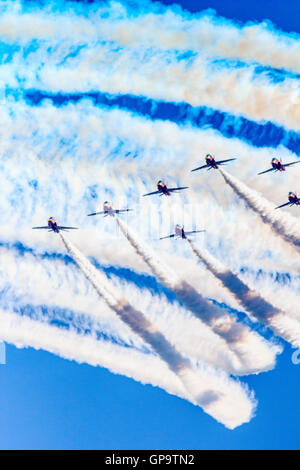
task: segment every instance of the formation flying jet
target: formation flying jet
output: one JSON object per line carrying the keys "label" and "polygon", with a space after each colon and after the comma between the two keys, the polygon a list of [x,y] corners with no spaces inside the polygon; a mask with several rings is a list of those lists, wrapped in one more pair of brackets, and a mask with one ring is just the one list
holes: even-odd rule
{"label": "formation flying jet", "polygon": [[109,216],[107,215],[113,216],[114,214],[118,214],[124,212],[132,211],[132,209],[116,209],[118,210],[113,209],[111,202],[105,201],[103,205],[103,211],[88,214],[88,216],[100,215],[104,215],[104,217]]}
{"label": "formation flying jet", "polygon": [[189,188],[187,187],[168,188],[166,184],[161,179],[157,184],[157,191],[156,191],[142,195],[145,196],[147,196],[157,194],[163,195],[170,196],[172,192],[180,191]]}
{"label": "formation flying jet", "polygon": [[285,206],[300,205],[300,197],[299,199],[295,192],[289,192],[288,197],[289,201],[288,202],[281,205],[275,208],[276,209],[281,208]]}
{"label": "formation flying jet", "polygon": [[196,233],[205,232],[205,230],[197,230],[186,232],[184,231],[184,227],[182,227],[178,224],[176,224],[175,227],[175,233],[164,237],[161,237],[160,240],[168,238],[173,238],[175,237],[184,239],[188,238],[185,236],[188,235]]}
{"label": "formation flying jet", "polygon": [[31,228],[34,229],[48,229],[49,232],[54,231],[52,232],[59,233],[60,230],[61,231],[73,229],[78,229],[77,227],[73,227],[61,226],[57,225],[57,224],[56,220],[52,217],[51,216],[48,220],[48,224],[47,226],[33,227]]}
{"label": "formation flying jet", "polygon": [[284,164],[282,161],[275,158],[272,158],[271,163],[272,168],[270,168],[267,170],[266,170],[259,173],[257,174],[260,175],[273,171],[285,171],[285,168],[292,165],[299,163],[300,163],[300,160],[289,163]]}
{"label": "formation flying jet", "polygon": [[213,168],[216,169],[221,165],[231,161],[236,160],[236,158],[233,158],[224,160],[216,161],[214,157],[210,154],[207,154],[205,157],[206,164],[202,166],[196,168],[190,171],[195,171],[206,168],[209,170]]}

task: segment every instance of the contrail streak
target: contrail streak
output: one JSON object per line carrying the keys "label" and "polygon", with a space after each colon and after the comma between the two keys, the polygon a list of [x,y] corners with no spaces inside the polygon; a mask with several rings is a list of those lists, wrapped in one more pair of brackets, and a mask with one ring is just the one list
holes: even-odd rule
{"label": "contrail streak", "polygon": [[[8,44],[17,42],[25,45],[34,39],[54,44],[60,42],[77,47],[87,43],[93,43],[99,41],[113,41],[125,47],[130,48],[142,45],[146,47],[165,50],[174,49],[181,51],[200,51],[204,55],[234,59],[238,58],[245,61],[256,62],[279,69],[283,68],[300,73],[299,56],[300,52],[299,35],[295,33],[284,33],[265,23],[247,23],[242,26],[220,16],[216,17],[209,11],[193,14],[180,10],[177,4],[175,11],[171,6],[165,7],[159,3],[144,5],[142,10],[135,5],[133,12],[128,5],[115,2],[109,5],[94,7],[88,15],[82,15],[81,8],[72,4],[72,9],[65,8],[58,13],[47,10],[30,8],[29,12],[23,4],[16,12],[13,8],[16,3],[6,2],[1,11],[0,22],[0,35]],[[85,4],[85,8],[89,11],[89,7]]]}
{"label": "contrail streak", "polygon": [[235,274],[231,270],[226,268],[203,248],[197,248],[192,240],[188,238],[186,238],[196,256],[204,263],[207,268],[221,283],[228,291],[232,293],[238,302],[251,314],[259,321],[272,329],[276,335],[281,337],[296,347],[300,347],[300,323],[294,319],[290,318],[283,312],[279,309],[271,304],[255,291],[251,289]]}
{"label": "contrail streak", "polygon": [[[121,344],[129,344],[138,349],[146,347],[144,341],[139,337],[116,315],[112,315],[109,307],[103,302],[99,303],[99,296],[89,282],[83,282],[82,274],[75,265],[65,264],[64,260],[53,259],[47,260],[35,252],[16,256],[15,249],[8,250],[1,248],[0,253],[0,289],[3,293],[0,300],[0,307],[11,308],[18,304],[31,305],[37,309],[44,305],[54,312],[58,320],[64,318],[74,326],[99,332]],[[224,341],[212,332],[209,327],[193,316],[177,302],[170,302],[164,293],[155,293],[150,289],[141,286],[114,275],[113,282],[118,290],[122,292],[132,305],[139,305],[140,310],[146,313],[147,317],[183,355],[193,360],[203,362],[222,369],[231,375],[236,372],[232,366],[231,359],[231,353]],[[131,256],[131,261],[134,269],[136,262],[136,258]],[[120,260],[120,250],[115,260],[116,265]],[[35,314],[35,318],[42,321],[44,313],[40,316]],[[55,239],[50,234],[49,239]],[[84,237],[79,239],[84,243]],[[93,311],[93,316],[87,313]],[[102,313],[97,316],[96,312]],[[64,312],[68,312],[66,317]]]}
{"label": "contrail streak", "polygon": [[[214,378],[220,372],[206,366],[202,366],[204,372],[201,381],[195,374],[194,368],[190,361],[179,354],[176,350],[166,339],[155,326],[148,321],[143,314],[131,306],[128,301],[121,297],[110,284],[104,275],[92,266],[92,265],[68,239],[62,232],[58,232],[68,252],[76,262],[80,269],[96,290],[114,312],[136,333],[148,344],[180,379],[197,404],[205,410],[211,410],[221,406],[219,402],[222,398],[223,391],[214,387]],[[211,379],[207,380],[210,375],[212,375]]]}
{"label": "contrail streak", "polygon": [[[74,332],[36,321],[11,313],[0,310],[0,339],[15,345],[20,348],[31,347],[48,351],[61,357],[81,363],[87,363],[91,365],[104,367],[115,373],[124,375],[143,383],[148,383],[163,388],[169,393],[188,400],[197,405],[196,401],[186,390],[181,381],[158,356],[139,352],[131,348],[121,346],[102,340],[97,340],[89,335],[79,335]],[[207,369],[199,367],[195,371],[197,383],[206,377],[206,382],[216,389],[220,390],[219,401],[205,405],[205,411],[231,430],[249,420],[253,417],[256,405],[252,392],[238,382],[231,379],[221,372],[216,376]]]}
{"label": "contrail streak", "polygon": [[[297,80],[288,78],[280,83],[274,83],[265,75],[257,75],[253,67],[234,68],[224,64],[216,66],[199,55],[190,59],[178,58],[175,52],[148,51],[142,48],[117,50],[113,44],[109,43],[84,48],[74,56],[64,57],[60,52],[57,58],[55,52],[39,51],[33,52],[23,64],[21,58],[13,64],[5,64],[5,68],[2,72],[2,81],[10,87],[17,87],[20,78],[25,89],[36,89],[53,93],[84,93],[96,90],[113,95],[130,95],[148,97],[155,100],[189,104],[194,107],[205,106],[238,115],[257,121],[269,120],[294,130],[298,131],[300,125],[299,98],[299,85]],[[48,54],[48,60],[44,59]]]}
{"label": "contrail streak", "polygon": [[244,325],[236,321],[236,318],[227,314],[225,315],[213,305],[206,300],[189,284],[180,278],[162,262],[148,246],[144,243],[115,215],[115,219],[122,232],[138,254],[148,265],[154,274],[162,283],[175,293],[180,301],[197,317],[210,326],[215,333],[223,338],[233,353],[233,359],[236,364],[237,370],[244,370],[244,373],[251,373],[269,369],[274,367],[275,357],[276,354],[272,348],[264,339]]}
{"label": "contrail streak", "polygon": [[188,361],[179,355],[166,340],[163,336],[145,317],[142,313],[135,309],[123,298],[117,293],[112,285],[108,281],[105,275],[92,266],[92,265],[70,241],[62,232],[58,232],[68,252],[76,262],[83,273],[99,294],[105,301],[110,308],[136,333],[157,352],[175,373],[180,373],[181,369],[187,368]]}
{"label": "contrail streak", "polygon": [[[56,47],[50,47],[47,42],[37,40],[37,47],[24,57],[18,49],[12,53],[10,60],[1,65],[1,81],[10,87],[18,88],[21,79],[23,88],[28,89],[35,88],[53,93],[61,92],[68,93],[83,93],[98,90],[115,95],[128,94],[181,103],[188,103],[192,106],[205,106],[240,115],[259,121],[267,119],[298,131],[300,123],[299,100],[299,82],[288,77],[279,83],[273,83],[266,74],[257,74],[254,66],[235,66],[222,62],[210,61],[201,54],[184,57],[175,49],[162,50],[137,44],[132,48],[117,47],[112,41],[106,41],[102,40],[89,43],[84,47],[78,45],[75,53],[71,43],[66,44],[59,38]],[[53,24],[52,30],[54,42],[56,40],[55,31],[57,25]],[[37,37],[39,28],[34,25]],[[26,36],[26,20],[23,27]],[[12,29],[6,25],[6,32]],[[280,107],[281,113],[276,112]],[[22,20],[18,17],[17,22]]]}
{"label": "contrail streak", "polygon": [[[131,113],[115,109],[109,111],[93,106],[87,101],[58,108],[48,103],[40,107],[27,107],[23,101],[7,103],[0,111],[0,137],[2,157],[0,166],[3,196],[7,202],[2,208],[2,218],[6,221],[1,232],[3,239],[17,240],[35,247],[41,246],[41,239],[25,226],[27,218],[38,220],[55,211],[58,218],[80,217],[84,211],[91,211],[93,203],[88,188],[92,188],[97,195],[96,201],[105,200],[109,191],[112,200],[123,198],[122,203],[135,204],[137,195],[144,193],[153,178],[163,175],[167,178],[175,177],[180,184],[186,170],[197,166],[200,156],[211,148],[221,157],[238,155],[237,171],[246,178],[257,168],[257,161],[269,160],[271,148],[256,150],[236,139],[224,139],[216,132],[177,125],[168,121],[152,121]],[[212,232],[213,244],[223,245],[227,255],[238,264],[246,248],[248,250],[247,265],[257,269],[285,270],[299,272],[293,248],[278,238],[278,243],[273,243],[266,257],[266,245],[262,236],[265,230],[258,218],[253,217],[253,232],[248,230],[248,214],[236,205],[224,202],[224,188],[218,184],[219,177],[216,172],[203,179],[204,175],[192,174],[191,181],[186,181],[191,188],[190,192],[184,195],[185,201],[199,207],[199,212],[206,213],[207,228]],[[98,249],[92,237],[82,232],[75,236],[85,241],[90,255],[98,256]],[[275,179],[284,176],[291,188],[295,187],[296,172],[292,170],[284,175],[273,175]],[[120,253],[129,252],[125,243],[116,253],[112,262],[125,262]],[[265,177],[268,198],[274,191],[273,177]],[[206,296],[215,299],[215,292],[204,278]],[[49,199],[48,188],[55,176],[55,186],[60,189]],[[36,168],[38,168],[38,179],[39,205],[32,184],[37,178]],[[281,148],[277,150],[282,153],[285,162],[296,158]],[[186,259],[183,270],[197,264]],[[201,269],[194,269],[193,280],[202,275]],[[52,249],[56,250],[53,236],[48,238]],[[127,262],[137,269],[128,253]],[[176,253],[181,250],[178,243],[174,248]],[[228,304],[228,299],[218,297],[219,300]],[[90,149],[88,141],[98,145]],[[109,230],[104,226],[104,235],[109,235]],[[238,216],[241,224],[232,223]],[[219,214],[217,222],[214,214],[217,209]],[[217,240],[222,232],[222,244]],[[142,266],[143,261],[137,260],[138,266]],[[234,196],[227,191],[229,199]],[[199,198],[199,193],[208,196]],[[136,152],[139,158],[132,158]],[[170,170],[170,157],[173,163]],[[110,235],[108,246],[112,243]],[[15,187],[21,188],[17,193]],[[56,125],[53,129],[53,118]],[[109,248],[102,256],[107,255]],[[223,210],[219,211],[221,203]],[[161,174],[157,173],[159,167]]]}
{"label": "contrail streak", "polygon": [[236,194],[246,202],[249,207],[259,215],[262,221],[270,226],[275,234],[276,234],[291,245],[295,247],[297,251],[300,251],[300,225],[297,219],[283,211],[279,213],[275,211],[275,205],[272,204],[257,192],[244,184],[224,170],[222,169],[218,169],[224,178],[225,182],[233,189]]}

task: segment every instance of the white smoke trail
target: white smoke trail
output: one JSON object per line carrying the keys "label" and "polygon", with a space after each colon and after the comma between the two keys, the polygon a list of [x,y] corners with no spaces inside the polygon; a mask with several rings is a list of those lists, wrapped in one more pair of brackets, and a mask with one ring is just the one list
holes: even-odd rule
{"label": "white smoke trail", "polygon": [[255,62],[276,68],[285,68],[300,74],[299,56],[300,52],[299,35],[295,33],[287,33],[277,30],[268,23],[258,23],[248,22],[242,26],[220,16],[216,17],[209,11],[204,11],[199,14],[192,14],[181,10],[176,4],[176,10],[170,6],[166,8],[158,3],[143,3],[142,10],[136,7],[134,11],[122,3],[114,2],[98,8],[85,6],[84,15],[80,8],[72,5],[72,9],[60,8],[60,13],[54,12],[48,7],[27,10],[23,3],[16,9],[16,2],[4,2],[0,18],[0,35],[8,44],[17,42],[25,46],[34,39],[52,43],[63,42],[71,47],[103,41],[113,41],[127,48],[141,46],[160,49],[175,49],[179,51],[200,51],[204,55]]}
{"label": "white smoke trail", "polygon": [[[296,99],[297,97],[297,95],[295,94]],[[293,119],[293,118],[292,117],[292,119]]]}
{"label": "white smoke trail", "polygon": [[[292,129],[298,130],[300,122],[299,103],[299,85],[297,80],[287,79],[280,83],[273,84],[266,76],[255,77],[253,66],[235,68],[219,63],[210,63],[199,54],[184,59],[176,50],[151,49],[139,45],[132,49],[118,47],[110,41],[102,41],[87,43],[86,47],[79,46],[76,53],[69,43],[66,47],[60,39],[57,47],[49,47],[49,43],[41,41],[37,47],[24,57],[22,52],[15,52],[11,61],[7,61],[1,67],[1,79],[3,84],[18,88],[21,80],[23,88],[36,88],[54,93],[59,92],[87,92],[97,90],[115,95],[122,94],[132,94],[160,100],[168,100],[180,103],[185,102],[195,106],[207,106],[217,108],[223,111],[242,115],[255,120],[271,120]],[[26,25],[23,31],[26,37]],[[45,30],[52,30],[46,25]],[[16,18],[15,23],[22,20]],[[52,29],[57,29],[55,24]]]}
{"label": "white smoke trail", "polygon": [[251,331],[244,325],[237,322],[235,317],[228,314],[223,314],[221,310],[216,307],[203,298],[198,291],[167,267],[148,246],[140,240],[136,234],[123,224],[124,223],[115,215],[115,219],[122,232],[138,254],[148,265],[154,274],[161,282],[175,293],[180,301],[195,315],[211,327],[214,332],[225,340],[233,353],[240,368],[247,373],[254,373],[255,371],[264,370],[274,367],[276,352],[272,346],[256,333]]}
{"label": "white smoke trail", "polygon": [[[73,360],[79,363],[86,363],[91,365],[104,367],[117,374],[121,374],[143,383],[161,387],[169,393],[188,400],[197,405],[196,401],[190,395],[183,386],[180,380],[158,356],[138,352],[130,348],[122,347],[103,340],[97,340],[91,336],[83,336],[76,333],[25,318],[18,315],[0,311],[0,338],[6,342],[14,345],[20,348],[31,347],[38,350],[43,349],[66,359]],[[219,392],[219,401],[205,405],[205,411],[227,427],[232,429],[250,420],[254,413],[256,405],[253,394],[238,382],[233,381],[220,372],[218,376],[214,376],[199,366],[195,366],[198,383],[205,377],[206,383]]]}
{"label": "white smoke trail", "polygon": [[[27,253],[17,257],[13,250],[0,249],[0,286],[2,293],[0,304],[2,308],[12,309],[19,304],[30,305],[35,308],[34,317],[42,321],[44,314],[39,315],[38,310],[42,305],[55,312],[55,318],[58,319],[62,316],[64,320],[81,329],[90,329],[94,331],[100,331],[107,337],[119,342],[133,346],[138,349],[144,344],[117,316],[112,316],[110,310],[105,303],[101,304],[96,293],[87,282],[82,283],[82,277],[75,266],[67,265],[62,261],[56,259],[50,260],[40,258]],[[86,315],[90,311],[94,312],[93,316]],[[70,318],[65,318],[67,314]]]}
{"label": "white smoke trail", "polygon": [[[80,269],[96,290],[114,312],[136,333],[148,344],[149,344],[162,360],[166,362],[171,370],[180,378],[187,390],[195,401],[200,406],[205,410],[217,410],[221,405],[223,391],[214,387],[214,379],[220,373],[216,370],[203,365],[200,366],[204,373],[200,380],[195,374],[194,368],[190,360],[181,356],[175,348],[169,343],[161,332],[139,311],[134,308],[123,298],[114,289],[103,274],[97,270],[92,265],[70,241],[62,232],[58,232],[68,252],[76,262]],[[212,376],[210,381],[206,380],[210,375]]]}
{"label": "white smoke trail", "polygon": [[[3,292],[0,305],[8,309],[14,308],[17,304],[30,305],[37,310],[42,305],[46,305],[52,311],[56,319],[60,319],[82,329],[101,332],[116,342],[133,346],[140,350],[144,342],[116,315],[111,316],[111,311],[104,303],[99,305],[99,298],[89,282],[83,283],[81,274],[75,266],[71,265],[57,259],[48,260],[29,253],[18,256],[11,250],[0,249],[0,288]],[[166,337],[173,344],[186,356],[222,369],[233,375],[238,373],[231,362],[231,354],[225,343],[203,323],[193,317],[175,301],[171,302],[163,294],[159,295],[126,282],[121,282],[113,275],[112,281],[118,290],[134,305],[140,305],[142,310]],[[34,317],[42,321],[45,314],[40,315],[35,310]],[[94,312],[92,316],[87,315],[90,311]]]}
{"label": "white smoke trail", "polygon": [[[6,240],[20,240],[36,251],[57,251],[55,237],[49,236],[44,244],[38,234],[28,229],[28,220],[34,226],[55,210],[57,216],[71,224],[76,219],[80,223],[89,211],[109,194],[115,202],[120,195],[134,208],[137,197],[151,187],[152,179],[158,176],[154,165],[159,164],[163,173],[168,174],[172,158],[172,170],[178,183],[185,168],[192,168],[198,157],[198,152],[204,152],[206,146],[215,148],[220,156],[232,152],[242,157],[237,161],[239,173],[247,176],[255,170],[256,161],[251,147],[236,140],[222,138],[216,132],[200,131],[167,122],[154,122],[123,111],[116,110],[109,112],[93,107],[88,103],[58,109],[50,105],[39,108],[27,107],[22,103],[13,103],[2,109],[0,135],[2,157],[0,167],[3,193],[2,218],[5,222],[1,235]],[[189,204],[197,204],[197,213],[205,215],[205,227],[210,233],[210,247],[222,259],[236,269],[240,269],[240,259],[247,259],[247,265],[253,269],[289,270],[298,269],[293,249],[283,241],[277,244],[272,243],[271,229],[267,232],[253,214],[251,222],[252,232],[248,230],[249,214],[233,203],[221,189],[216,171],[204,179],[200,174],[187,184],[191,187],[184,197]],[[171,266],[181,265],[182,276],[188,277],[195,288],[201,284],[205,296],[232,305],[230,298],[223,289],[217,289],[204,272],[199,269],[189,253],[178,243],[172,246],[172,253],[164,255]],[[123,243],[121,247],[118,240],[111,240],[112,232],[106,223],[101,234],[101,240],[105,242],[106,249],[102,254],[102,259],[106,262],[144,271],[143,264],[138,257],[134,259]],[[84,242],[89,255],[98,256],[99,246],[91,235],[94,225],[88,220],[83,223],[89,226],[74,235],[78,244]],[[271,149],[257,150],[257,161],[267,159]],[[36,178],[38,168],[39,205],[31,184]],[[94,201],[87,195],[87,186],[95,187],[98,194]],[[297,177],[296,172],[290,171],[285,176],[292,186]],[[124,144],[117,151],[118,158],[114,158],[117,135]],[[154,200],[151,213],[161,211],[159,201]],[[54,182],[58,190],[49,198],[49,188]],[[128,152],[139,152],[139,159],[124,156]],[[58,143],[62,140],[72,142],[71,151],[68,144],[64,148]],[[273,191],[272,177],[266,183],[269,193]],[[271,257],[269,246],[265,257],[266,239],[271,242]],[[97,141],[97,146],[91,149],[89,141]],[[294,310],[298,308],[298,299],[294,296]],[[55,118],[57,132],[54,132],[52,123]],[[216,209],[219,213],[217,227],[215,217]],[[278,291],[276,282],[273,287],[274,292]],[[258,177],[254,180],[256,184],[262,180]],[[295,283],[295,295],[299,288]],[[145,220],[141,211],[140,220]],[[287,151],[286,158],[292,158]],[[204,224],[200,215],[199,223]],[[187,158],[181,159],[183,152]],[[109,157],[110,165],[105,164]]]}
{"label": "white smoke trail", "polygon": [[136,333],[158,353],[162,359],[166,361],[172,371],[180,375],[181,370],[187,368],[188,362],[184,358],[180,356],[175,349],[173,351],[171,346],[160,332],[147,320],[143,314],[134,308],[123,298],[117,293],[112,285],[108,281],[105,275],[95,268],[70,241],[63,232],[59,232],[61,238],[68,252],[88,280],[93,286],[97,292],[105,301],[110,308]]}
{"label": "white smoke trail", "polygon": [[272,204],[257,192],[251,189],[223,169],[219,169],[227,184],[230,185],[234,192],[246,202],[248,206],[258,214],[263,222],[269,225],[276,234],[288,243],[296,248],[297,251],[300,251],[300,225],[297,219],[283,211],[279,212],[275,212],[275,205]]}
{"label": "white smoke trail", "polygon": [[248,313],[252,314],[256,319],[272,329],[276,335],[281,337],[292,344],[293,346],[300,347],[300,323],[295,320],[290,318],[283,312],[263,298],[259,293],[252,289],[235,274],[224,266],[203,248],[197,248],[191,239],[187,237],[187,240],[196,256],[204,263],[207,268],[221,283],[227,290],[231,292]]}
{"label": "white smoke trail", "polygon": [[[252,232],[248,231],[249,215],[241,207],[232,204],[232,194],[223,190],[217,172],[194,174],[187,171],[195,166],[207,151],[213,149],[217,158],[236,155],[240,158],[235,163],[238,172],[258,187],[265,187],[266,194],[271,196],[274,191],[274,180],[279,182],[281,174],[253,178],[253,174],[258,168],[264,169],[273,151],[271,148],[256,149],[236,139],[224,139],[217,132],[194,129],[188,126],[179,126],[170,122],[154,121],[120,110],[107,111],[94,107],[87,101],[79,104],[58,108],[48,104],[38,108],[25,106],[22,102],[13,102],[0,109],[0,150],[2,156],[0,166],[3,196],[2,217],[5,222],[1,235],[4,239],[19,240],[36,250],[57,249],[54,237],[47,239],[47,249],[38,234],[28,229],[28,219],[36,226],[46,216],[53,214],[69,223],[75,219],[83,222],[83,217],[102,201],[109,198],[137,209],[140,216],[144,214],[145,202],[137,206],[138,197],[152,186],[153,180],[162,176],[179,183],[186,183],[191,187],[184,196],[185,212],[188,204],[197,208],[197,217],[203,225],[201,214],[205,216],[206,229],[210,232],[210,243],[220,259],[226,257],[226,261],[238,266],[243,258],[252,269],[279,270],[298,272],[298,266],[292,248],[281,240],[272,244],[273,235],[270,228],[261,224],[253,214],[251,221]],[[118,248],[118,257],[113,247],[112,233],[107,225],[103,225],[103,234],[108,248],[103,255],[108,260],[133,266],[132,261],[124,246]],[[178,256],[187,258],[182,268],[193,270],[192,283],[201,275],[200,270],[192,268],[195,263],[187,250],[183,253],[179,243],[172,248],[175,257],[173,263],[179,262]],[[97,254],[97,245],[89,234],[93,226],[92,221],[85,221],[86,230],[76,233],[78,243],[84,241],[90,255]],[[290,187],[295,187],[297,179],[297,170],[291,170],[284,175]],[[296,158],[291,153],[281,148],[277,150],[286,162]],[[214,298],[212,288],[203,277],[206,295]],[[160,212],[160,201],[153,200],[152,212]],[[58,190],[49,198],[49,188],[54,182]],[[35,181],[38,185],[39,203],[32,185]],[[142,262],[136,258],[136,265],[141,270]],[[88,188],[93,188],[94,198],[89,195]],[[218,222],[216,226],[215,214],[218,210]],[[133,158],[137,153],[140,158]],[[267,247],[266,240],[270,241]]]}
{"label": "white smoke trail", "polygon": [[253,276],[253,274],[245,271],[240,271],[239,277],[253,290],[260,292],[263,297],[270,303],[277,307],[280,310],[285,312],[299,322],[300,320],[299,301],[300,277],[298,276],[294,278],[294,282],[288,273],[286,276],[276,278],[275,275],[270,276],[266,273],[258,273]]}
{"label": "white smoke trail", "polygon": [[114,95],[134,95],[158,100],[189,104],[193,106],[205,106],[258,121],[269,120],[291,129],[298,130],[300,125],[299,98],[299,84],[297,80],[287,79],[280,83],[272,83],[266,75],[255,76],[253,68],[249,67],[231,68],[227,66],[210,64],[200,56],[186,59],[178,58],[174,52],[147,51],[142,48],[130,50],[117,50],[113,44],[108,43],[82,49],[76,56],[70,54],[67,58],[62,56],[60,52],[57,58],[54,52],[47,53],[44,49],[33,52],[23,63],[20,58],[11,64],[6,64],[2,74],[2,81],[11,87],[17,87],[18,80],[22,80],[23,88],[36,89],[53,93],[84,93],[96,90]]}
{"label": "white smoke trail", "polygon": [[197,361],[207,363],[215,367],[220,368],[233,375],[243,375],[232,365],[232,354],[224,340],[217,335],[205,324],[199,319],[194,316],[187,310],[180,306],[175,299],[171,302],[166,302],[163,297],[154,296],[147,288],[139,289],[134,285],[120,280],[112,279],[117,289],[119,289],[132,305],[138,304],[147,317],[164,335],[171,344],[175,345],[177,350],[187,357],[192,358]]}

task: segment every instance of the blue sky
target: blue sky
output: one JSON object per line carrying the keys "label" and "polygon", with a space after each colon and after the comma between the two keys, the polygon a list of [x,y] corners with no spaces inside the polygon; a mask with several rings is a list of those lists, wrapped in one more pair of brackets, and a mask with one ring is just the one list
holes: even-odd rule
{"label": "blue sky", "polygon": [[20,351],[8,345],[7,357],[8,365],[1,367],[1,448],[110,449],[286,449],[299,448],[298,423],[300,414],[298,405],[299,385],[297,378],[297,366],[291,363],[291,351],[288,347],[279,360],[276,370],[246,380],[255,388],[260,405],[256,416],[251,422],[240,427],[233,431],[228,430],[192,405],[176,397],[171,397],[160,389],[142,385],[121,376],[113,375],[105,370],[62,360],[48,353],[29,350]]}
{"label": "blue sky", "polygon": [[[7,449],[292,449],[298,449],[300,445],[298,427],[300,412],[298,400],[300,390],[299,377],[299,366],[293,364],[291,360],[293,349],[284,342],[284,352],[278,356],[276,368],[268,372],[241,378],[254,390],[258,403],[256,415],[250,422],[232,430],[227,429],[197,407],[156,387],[142,384],[121,375],[116,375],[101,367],[95,367],[66,360],[45,351],[36,351],[31,348],[19,349],[10,344],[6,345],[6,365],[0,365],[0,449]],[[225,137],[237,137],[256,148],[267,146],[276,148],[280,143],[299,156],[300,151],[299,133],[274,123],[257,123],[243,117],[235,117],[226,112],[226,127],[224,123],[224,113],[218,110],[168,102],[164,103],[125,95],[117,98],[99,90],[93,97],[95,106],[104,104],[108,109],[115,106],[141,114],[153,120],[160,119],[181,123],[192,122],[196,129],[211,128],[219,131]],[[219,15],[238,22],[271,20],[279,30],[300,32],[298,21],[300,10],[299,2],[295,0],[289,2],[288,9],[285,1],[247,2],[217,0],[213,1],[180,1],[181,6],[193,13],[208,8],[214,8]],[[86,98],[84,94],[52,94],[41,90],[29,90],[10,88],[7,93],[13,95],[22,95],[30,107],[39,107],[41,96],[51,99],[57,108]],[[133,271],[126,271],[106,264],[106,272],[122,279],[127,278],[134,284],[160,293],[165,290],[150,276],[139,276]],[[239,135],[229,122],[239,120]],[[4,299],[9,299],[5,285],[1,288]],[[16,310],[25,307],[20,300],[20,305],[15,305]],[[35,261],[42,264],[43,256]],[[174,5],[169,1],[164,1],[165,5]],[[172,293],[165,293],[172,301]],[[50,248],[49,257],[55,256]]]}
{"label": "blue sky", "polygon": [[[259,21],[270,20],[279,28],[288,32],[298,32],[299,28],[299,25],[297,21],[297,16],[300,12],[300,4],[295,0],[290,1],[287,7],[282,0],[266,0],[262,6],[259,2],[240,2],[237,0],[227,1],[217,0],[196,2],[192,0],[180,1],[176,3],[180,4],[183,8],[191,12],[197,12],[202,9],[211,8],[217,11],[218,14],[227,18],[243,22],[252,21]],[[161,3],[168,5],[172,5],[174,2],[168,0]]]}

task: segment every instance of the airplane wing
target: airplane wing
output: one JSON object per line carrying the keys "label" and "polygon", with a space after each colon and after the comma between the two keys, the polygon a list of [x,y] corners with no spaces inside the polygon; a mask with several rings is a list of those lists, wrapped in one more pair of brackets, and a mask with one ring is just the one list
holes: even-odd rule
{"label": "airplane wing", "polygon": [[171,235],[163,237],[160,237],[160,240],[170,238],[174,238],[175,236],[175,234],[171,234]]}
{"label": "airplane wing", "polygon": [[276,207],[275,209],[281,208],[287,206],[287,205],[291,205],[291,203],[289,202],[286,203]]}
{"label": "airplane wing", "polygon": [[61,226],[57,226],[58,229],[61,230],[77,229],[78,229],[77,227],[73,227]]}
{"label": "airplane wing", "polygon": [[38,227],[32,227],[32,229],[48,229],[51,227],[47,226],[42,226]]}
{"label": "airplane wing", "polygon": [[236,158],[232,158],[230,159],[222,160],[220,161],[216,161],[216,164],[221,164],[235,160],[236,160]]}
{"label": "airplane wing", "polygon": [[295,164],[300,163],[300,160],[292,162],[291,163],[283,164],[283,167],[287,167]]}
{"label": "airplane wing", "polygon": [[168,191],[171,192],[177,191],[181,190],[188,189],[188,187],[179,187],[175,188],[168,188]]}
{"label": "airplane wing", "polygon": [[257,174],[260,175],[276,170],[274,168],[270,168],[267,170],[263,171]]}
{"label": "airplane wing", "polygon": [[210,165],[207,164],[196,168],[192,170],[191,171],[191,172],[206,168],[210,166]]}
{"label": "airplane wing", "polygon": [[185,235],[189,235],[195,233],[207,232],[205,231],[207,230],[196,230],[187,232],[185,230],[184,234],[185,232]]}
{"label": "airplane wing", "polygon": [[144,196],[142,197],[156,194],[160,194],[160,191],[155,191],[153,192],[142,195]]}
{"label": "airplane wing", "polygon": [[97,212],[89,214],[87,215],[90,216],[105,214],[105,212],[103,211],[99,212]]}
{"label": "airplane wing", "polygon": [[123,209],[121,210],[115,210],[112,212],[118,213],[116,214],[124,212],[133,211],[132,209]]}

